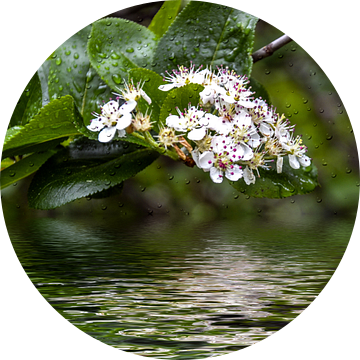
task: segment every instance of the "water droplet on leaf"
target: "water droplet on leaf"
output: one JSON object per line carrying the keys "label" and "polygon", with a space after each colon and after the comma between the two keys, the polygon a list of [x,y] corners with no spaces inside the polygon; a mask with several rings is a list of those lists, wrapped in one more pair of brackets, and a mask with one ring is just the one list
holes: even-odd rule
{"label": "water droplet on leaf", "polygon": [[121,84],[122,79],[121,76],[120,76],[117,74],[113,74],[112,76],[112,80],[117,84]]}

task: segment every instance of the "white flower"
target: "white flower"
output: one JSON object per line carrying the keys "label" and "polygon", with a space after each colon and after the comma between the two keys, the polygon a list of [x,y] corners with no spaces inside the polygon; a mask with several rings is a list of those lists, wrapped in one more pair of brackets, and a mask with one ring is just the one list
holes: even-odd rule
{"label": "white flower", "polygon": [[283,162],[283,156],[286,155],[286,154],[282,146],[282,145],[277,138],[267,138],[265,144],[265,151],[271,156],[276,156],[277,158],[277,166],[276,164],[277,169],[277,173],[281,173],[282,172]]}
{"label": "white flower", "polygon": [[194,160],[205,172],[209,171],[211,180],[216,183],[221,183],[223,180],[224,174],[226,178],[232,181],[237,181],[242,177],[243,173],[240,166],[233,161],[232,155],[236,150],[230,139],[224,136],[215,136],[212,140],[210,150],[204,152],[198,156],[196,155],[196,160]]}
{"label": "white flower", "polygon": [[215,101],[218,97],[219,93],[221,93],[222,89],[220,85],[219,84],[219,80],[217,76],[210,70],[206,69],[200,72],[204,75],[203,83],[201,85],[205,86],[203,91],[199,93],[202,105],[214,105]]}
{"label": "white flower", "polygon": [[207,85],[205,86],[203,91],[199,93],[202,105],[206,105],[209,103],[209,104],[213,105],[221,92],[222,92],[222,88],[219,85],[215,84],[210,84],[212,85]]}
{"label": "white flower", "polygon": [[246,111],[251,115],[252,123],[258,127],[261,134],[267,137],[273,136],[274,132],[273,126],[276,120],[276,116],[273,111],[264,100],[260,99],[256,99],[252,102],[256,105],[252,108],[247,108]]}
{"label": "white flower", "polygon": [[242,106],[246,108],[251,108],[256,105],[251,101],[250,96],[253,94],[246,86],[249,82],[246,76],[241,76],[237,75],[234,71],[230,72],[226,69],[219,69],[219,73],[218,77],[219,79],[219,83],[223,86],[222,90],[219,94],[219,98],[220,100],[219,104],[221,109],[224,105],[231,104],[236,104]]}
{"label": "white flower", "polygon": [[292,140],[291,134],[294,130],[294,125],[290,125],[290,121],[286,119],[284,115],[280,116],[282,117],[279,117],[275,125],[275,135],[281,144],[285,144]]}
{"label": "white flower", "polygon": [[158,142],[167,149],[169,147],[179,142],[179,140],[176,134],[175,133],[174,129],[165,127],[164,127],[160,129],[159,133],[156,137],[158,138]]}
{"label": "white flower", "polygon": [[99,131],[98,141],[103,142],[108,142],[112,140],[118,130],[118,136],[123,138],[126,134],[125,129],[131,124],[132,118],[131,111],[133,111],[137,104],[136,101],[132,100],[124,103],[123,105],[119,107],[119,102],[112,100],[101,107],[101,115],[94,113],[98,118],[92,120],[90,124],[86,127],[92,131]]}
{"label": "white flower", "polygon": [[192,83],[202,84],[208,72],[206,69],[201,71],[202,65],[196,70],[194,70],[194,66],[195,65],[191,64],[190,68],[183,66],[179,66],[177,70],[173,70],[172,73],[166,72],[167,76],[164,77],[164,81],[168,82],[171,84],[159,85],[159,89],[163,91],[168,91],[174,88],[181,87],[186,85]]}
{"label": "white flower", "polygon": [[287,152],[288,153],[289,161],[290,166],[294,169],[299,169],[300,167],[301,166],[306,167],[310,165],[311,163],[311,159],[306,155],[305,154],[307,151],[307,147],[302,144],[302,140],[300,136],[298,136],[294,139],[293,140],[293,136],[291,136],[287,143],[283,143],[282,146]]}
{"label": "white flower", "polygon": [[253,156],[250,161],[246,161],[247,168],[244,171],[244,178],[245,182],[249,185],[251,183],[255,183],[255,179],[256,179],[253,173],[253,169],[257,171],[258,178],[260,176],[258,168],[260,167],[265,169],[269,169],[271,167],[265,164],[268,162],[272,162],[274,160],[266,160],[264,159],[265,153],[263,152],[254,152]]}
{"label": "white flower", "polygon": [[225,112],[219,116],[208,113],[205,114],[204,117],[206,120],[207,124],[207,128],[214,131],[219,135],[224,135],[228,134],[231,130],[232,126],[231,124],[232,118],[231,114],[229,112],[225,113]]}
{"label": "white flower", "polygon": [[233,139],[235,143],[240,143],[247,146],[247,147],[251,146],[252,148],[256,148],[260,145],[261,141],[260,135],[258,133],[256,127],[252,124],[251,117],[246,111],[241,111],[236,113],[233,120],[231,132],[229,134]]}
{"label": "white flower", "polygon": [[189,133],[187,135],[190,140],[200,140],[205,137],[206,133],[206,126],[208,123],[204,117],[205,112],[201,110],[197,109],[197,107],[193,106],[189,108],[183,113],[177,108],[179,116],[175,115],[171,115],[166,118],[166,125],[173,128],[177,131],[184,131]]}
{"label": "white flower", "polygon": [[135,116],[132,120],[132,127],[135,131],[146,132],[144,131],[149,131],[152,127],[153,122],[149,121],[151,120],[151,113],[149,114],[148,115],[147,110],[145,114],[140,113],[142,112],[137,112]]}
{"label": "white flower", "polygon": [[129,84],[125,82],[125,86],[124,90],[120,90],[121,94],[115,93],[113,94],[118,96],[126,101],[138,101],[141,97],[150,105],[152,101],[142,88],[145,82],[141,83],[137,83],[136,87],[135,85],[134,87],[133,80],[132,79],[130,83]]}

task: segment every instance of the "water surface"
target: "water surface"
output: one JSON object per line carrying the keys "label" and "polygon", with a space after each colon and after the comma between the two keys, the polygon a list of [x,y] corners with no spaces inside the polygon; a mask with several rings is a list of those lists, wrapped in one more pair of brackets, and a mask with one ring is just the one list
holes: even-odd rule
{"label": "water surface", "polygon": [[149,216],[139,224],[120,221],[107,226],[106,222],[80,219],[41,218],[20,222],[16,219],[7,219],[7,226],[12,243],[25,270],[37,289],[58,312],[80,329],[95,338],[116,348],[158,358],[193,359],[225,354],[251,345],[267,337],[282,328],[297,316],[313,301],[329,280],[339,263],[350,238],[353,222],[335,218],[324,227],[319,220],[275,221],[267,222],[260,217],[250,220],[226,220],[193,223],[184,219],[175,222]]}

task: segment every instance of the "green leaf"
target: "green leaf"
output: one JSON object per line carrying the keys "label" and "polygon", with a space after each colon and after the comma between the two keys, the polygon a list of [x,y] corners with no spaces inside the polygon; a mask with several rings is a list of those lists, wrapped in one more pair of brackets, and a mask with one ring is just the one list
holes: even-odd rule
{"label": "green leaf", "polygon": [[158,38],[161,38],[165,33],[168,28],[174,20],[180,9],[182,1],[180,0],[175,0],[171,1],[166,1],[161,7],[157,13],[152,20],[148,28],[149,30],[153,31]]}
{"label": "green leaf", "polygon": [[55,51],[54,49],[53,52],[49,55],[46,57],[45,62],[47,60],[51,60],[53,58]]}
{"label": "green leaf", "polygon": [[22,126],[28,123],[32,117],[36,115],[39,111],[42,106],[42,94],[39,77],[37,73],[35,73],[27,85],[20,98],[17,104],[13,113],[10,121],[9,126],[12,127],[19,125]]}
{"label": "green leaf", "polygon": [[183,65],[189,67],[192,61],[197,66],[201,65],[214,67],[222,65],[227,66],[241,75],[246,75],[250,77],[252,66],[252,60],[251,55],[253,47],[255,27],[257,22],[257,18],[238,10],[224,6],[205,2],[194,1],[189,3],[177,17],[166,33],[160,40],[155,51],[154,60],[155,66],[153,70],[160,73],[174,69],[179,65]]}
{"label": "green leaf", "polygon": [[158,130],[157,124],[159,119],[160,113],[160,109],[167,95],[167,93],[158,89],[159,86],[165,84],[162,77],[158,74],[150,70],[146,69],[137,68],[129,71],[129,78],[133,80],[135,84],[139,82],[144,84],[143,89],[147,95],[151,98],[152,102],[150,106],[148,105],[146,101],[142,99],[142,100],[138,102],[138,107],[141,112],[145,114],[145,113],[148,108],[148,113],[152,113],[151,121],[155,121],[154,127],[157,132]]}
{"label": "green leaf", "polygon": [[12,136],[8,135],[3,148],[3,158],[16,155],[28,154],[34,151],[38,151],[38,148],[34,149],[34,146],[38,146],[47,142],[53,141],[53,144],[66,138],[72,136],[79,135],[77,128],[81,126],[81,121],[76,111],[72,96],[66,96],[59,99],[54,100],[41,109],[39,113],[23,127],[16,131]]}
{"label": "green leaf", "polygon": [[41,167],[35,175],[29,188],[28,197],[30,206],[37,209],[52,209],[60,206],[79,198],[101,193],[113,187],[118,186],[125,180],[132,177],[152,163],[160,154],[148,149],[139,148],[139,146],[121,142],[113,142],[108,144],[104,144],[94,141],[81,139],[81,141],[76,141],[67,148],[53,157]]}
{"label": "green leaf", "polygon": [[297,195],[306,194],[313,191],[319,185],[317,177],[317,168],[313,164],[308,167],[295,170],[291,168],[286,159],[285,160],[283,166],[283,170],[281,174],[278,174],[274,165],[268,170],[259,168],[260,178],[257,177],[255,184],[246,185],[245,181],[241,178],[238,182],[231,183],[235,189],[243,193],[252,197],[263,198],[272,198],[277,199]]}
{"label": "green leaf", "polygon": [[189,105],[193,106],[197,106],[199,102],[200,98],[199,94],[204,88],[203,86],[196,84],[189,84],[182,87],[176,88],[171,90],[168,94],[162,106],[160,113],[160,119],[159,121],[161,125],[164,125],[167,117],[171,114],[174,115],[178,115],[176,108],[178,107],[182,112],[184,109],[188,109]]}
{"label": "green leaf", "polygon": [[87,44],[91,29],[91,24],[72,36],[57,49],[56,49],[47,62],[49,62],[48,93],[51,99],[59,98],[65,95],[71,95],[74,99],[77,108],[84,120],[84,124],[89,124],[94,117],[91,113],[97,112],[104,101],[107,102],[113,96],[111,90],[100,78],[100,77],[92,67],[87,54]]}
{"label": "green leaf", "polygon": [[59,150],[52,149],[45,152],[35,153],[17,162],[12,165],[1,171],[1,189],[2,189],[30,175],[38,170],[42,164],[43,164]]}
{"label": "green leaf", "polygon": [[91,37],[88,43],[88,52],[91,64],[101,77],[113,90],[118,91],[118,87],[123,83],[123,79],[127,79],[128,70],[138,67],[146,68],[152,64],[153,53],[156,43],[156,35],[145,27],[128,20],[113,18],[105,18],[94,23],[92,28]]}

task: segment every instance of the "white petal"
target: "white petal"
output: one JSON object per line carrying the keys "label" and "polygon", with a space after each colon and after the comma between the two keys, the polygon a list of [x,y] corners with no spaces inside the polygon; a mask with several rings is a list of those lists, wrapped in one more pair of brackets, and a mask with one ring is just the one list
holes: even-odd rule
{"label": "white petal", "polygon": [[129,113],[136,107],[137,103],[135,100],[131,100],[127,101],[121,106],[119,110],[120,114],[124,114]]}
{"label": "white petal", "polygon": [[302,166],[306,167],[310,165],[311,163],[311,161],[309,157],[305,155],[301,156],[303,157],[298,158],[298,160],[301,165]]}
{"label": "white petal", "polygon": [[289,158],[289,162],[290,166],[294,169],[298,169],[300,168],[300,164],[296,156],[297,155],[290,154],[288,156]]}
{"label": "white petal", "polygon": [[[231,141],[228,137],[224,136],[220,135],[222,136],[214,136],[211,141],[211,145],[215,153],[222,153],[224,150],[224,146],[229,146]],[[230,150],[229,148],[228,150]]]}
{"label": "white petal", "polygon": [[282,173],[283,162],[283,158],[282,156],[278,156],[277,159],[277,163],[276,165],[277,169],[277,173]]}
{"label": "white petal", "polygon": [[118,121],[116,127],[117,130],[122,130],[126,128],[131,124],[132,120],[132,115],[129,113],[125,113]]}
{"label": "white petal", "polygon": [[141,95],[148,104],[150,105],[152,102],[149,96],[142,90],[141,91]]}
{"label": "white petal", "polygon": [[240,179],[243,175],[243,172],[237,164],[233,165],[233,169],[226,169],[225,174],[226,177],[231,181],[236,181]]}
{"label": "white petal", "polygon": [[199,163],[201,168],[204,169],[209,169],[213,167],[214,161],[215,160],[214,155],[213,153],[209,151],[206,151],[200,155],[199,158]]}
{"label": "white petal", "polygon": [[253,152],[251,148],[248,145],[244,144],[240,144],[241,147],[243,152],[242,159],[244,161],[250,160],[253,156]]}
{"label": "white petal", "polygon": [[177,87],[177,84],[163,84],[165,85],[160,85],[158,89],[164,91],[168,91],[174,88],[175,87]]}
{"label": "white petal", "polygon": [[187,135],[190,140],[200,140],[204,138],[206,134],[206,128],[204,127],[202,127],[198,129],[194,129],[189,132],[188,135]]}
{"label": "white petal", "polygon": [[178,128],[180,124],[180,127],[183,128],[183,126],[181,126],[181,121],[179,117],[180,116],[173,115],[169,115],[166,119],[166,125],[169,127]]}
{"label": "white petal", "polygon": [[218,87],[218,97],[226,103],[232,104],[235,103],[235,100],[233,96],[229,95],[225,88],[221,87]]}
{"label": "white petal", "polygon": [[204,118],[207,123],[208,123],[207,126],[210,130],[214,130],[217,131],[217,127],[218,128],[220,124],[221,126],[222,121],[220,118],[215,115],[211,114],[206,114]]}
{"label": "white petal", "polygon": [[125,137],[126,135],[126,131],[124,130],[118,130],[118,137]]}
{"label": "white petal", "polygon": [[112,127],[107,127],[103,128],[99,134],[98,139],[99,141],[104,143],[108,142],[112,140],[114,136],[116,131],[116,127],[114,126]]}
{"label": "white petal", "polygon": [[260,145],[261,141],[259,134],[255,133],[257,134],[251,134],[251,137],[248,142],[249,145],[254,148],[258,147]]}
{"label": "white petal", "polygon": [[240,113],[236,114],[234,117],[234,119],[238,125],[239,127],[243,126],[247,127],[252,125],[251,117],[247,112],[243,111],[240,110]]}
{"label": "white petal", "polygon": [[251,169],[247,166],[244,170],[243,172],[243,176],[244,180],[247,185],[254,184],[255,184],[256,179]]}
{"label": "white petal", "polygon": [[214,104],[216,94],[215,94],[214,90],[209,87],[205,87],[205,88],[201,93],[200,91],[199,95],[201,99],[203,104],[208,104],[206,103],[210,102],[210,104]]}
{"label": "white petal", "polygon": [[242,106],[246,108],[253,108],[257,105],[255,103],[249,100],[242,100],[242,99],[237,102],[237,103]]}
{"label": "white petal", "polygon": [[91,124],[86,127],[91,131],[99,131],[105,126],[102,122],[102,120],[100,116],[99,118],[91,120]]}
{"label": "white petal", "polygon": [[210,170],[210,176],[211,180],[215,183],[221,183],[223,181],[223,177],[222,172],[221,170],[214,167],[213,166]]}
{"label": "white petal", "polygon": [[273,132],[273,130],[269,124],[264,122],[262,122],[261,124],[260,122],[260,126],[259,129],[262,134],[266,136],[272,136]]}
{"label": "white petal", "polygon": [[117,112],[119,109],[119,105],[117,101],[112,100],[110,101],[104,105],[103,105],[102,109],[102,113],[110,114],[111,113]]}
{"label": "white petal", "polygon": [[200,154],[198,150],[196,149],[192,151],[191,154],[194,161],[197,167],[201,168],[199,160]]}

